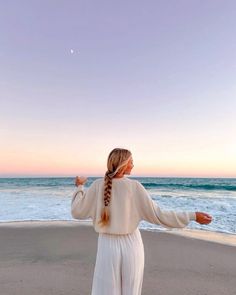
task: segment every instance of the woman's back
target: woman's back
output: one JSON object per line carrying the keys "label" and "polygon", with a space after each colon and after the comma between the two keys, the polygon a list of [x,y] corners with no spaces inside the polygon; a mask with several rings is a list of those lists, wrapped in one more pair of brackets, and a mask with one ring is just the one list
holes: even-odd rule
{"label": "woman's back", "polygon": [[110,218],[110,222],[108,226],[101,227],[97,222],[100,217],[104,202],[104,197],[103,193],[104,189],[104,179],[97,181],[97,202],[95,218],[94,223],[94,227],[97,232],[109,233],[118,234],[125,234],[132,233],[137,227],[140,221],[139,216],[136,209],[135,198],[135,180],[132,180],[126,177],[120,178],[113,178],[112,181],[111,198],[109,206]]}

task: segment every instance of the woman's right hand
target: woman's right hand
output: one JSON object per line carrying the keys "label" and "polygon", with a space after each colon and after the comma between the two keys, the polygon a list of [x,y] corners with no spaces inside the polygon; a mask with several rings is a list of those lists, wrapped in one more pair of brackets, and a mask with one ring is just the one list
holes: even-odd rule
{"label": "woman's right hand", "polygon": [[80,176],[76,176],[75,180],[75,184],[76,186],[80,185],[84,185],[86,183],[87,179],[87,177]]}
{"label": "woman's right hand", "polygon": [[212,216],[206,213],[202,212],[195,212],[196,216],[196,222],[198,222],[200,224],[209,224],[212,220]]}

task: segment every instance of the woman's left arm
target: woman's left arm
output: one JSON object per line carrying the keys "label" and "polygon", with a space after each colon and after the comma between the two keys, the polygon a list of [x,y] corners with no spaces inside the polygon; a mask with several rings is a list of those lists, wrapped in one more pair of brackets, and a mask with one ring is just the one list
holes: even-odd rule
{"label": "woman's left arm", "polygon": [[84,184],[79,184],[76,188],[72,196],[71,205],[71,214],[73,218],[78,219],[84,219],[91,218],[93,217],[94,209],[96,202],[96,185],[95,180],[85,192],[84,188]]}

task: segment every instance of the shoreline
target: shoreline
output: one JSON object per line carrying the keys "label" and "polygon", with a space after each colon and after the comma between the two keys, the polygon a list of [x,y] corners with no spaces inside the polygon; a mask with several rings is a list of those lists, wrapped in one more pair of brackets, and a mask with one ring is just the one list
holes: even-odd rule
{"label": "shoreline", "polygon": [[[169,229],[171,230],[166,229],[162,230],[154,229],[150,229],[140,228],[140,230],[150,232],[171,234],[179,236],[190,239],[194,239],[206,241],[220,244],[230,246],[236,246],[236,234],[230,234],[218,232],[214,232],[202,230],[195,230],[186,228],[180,229]],[[49,220],[51,221],[45,220],[46,221],[38,220],[25,221],[12,221],[0,222],[0,228],[14,227],[18,228],[27,227],[46,227],[57,226],[55,227],[61,226],[72,227],[80,225],[83,226],[88,226],[92,227],[92,221],[74,220],[75,221],[63,220]]]}

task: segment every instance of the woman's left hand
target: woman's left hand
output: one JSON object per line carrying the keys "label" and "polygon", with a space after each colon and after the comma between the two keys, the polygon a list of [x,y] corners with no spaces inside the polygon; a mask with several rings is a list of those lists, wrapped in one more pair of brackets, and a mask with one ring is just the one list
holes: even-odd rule
{"label": "woman's left hand", "polygon": [[80,176],[76,176],[75,180],[75,184],[76,186],[80,185],[84,185],[86,183],[87,179],[87,177]]}

